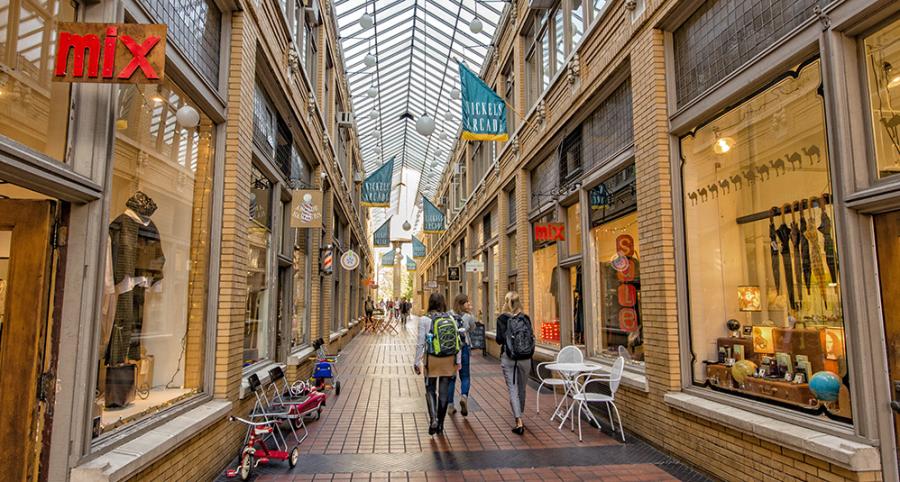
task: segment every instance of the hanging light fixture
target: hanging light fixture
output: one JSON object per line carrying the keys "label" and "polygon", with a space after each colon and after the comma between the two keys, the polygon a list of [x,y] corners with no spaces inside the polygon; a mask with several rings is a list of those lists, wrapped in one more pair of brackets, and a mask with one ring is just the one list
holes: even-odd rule
{"label": "hanging light fixture", "polygon": [[359,25],[365,30],[371,28],[374,24],[374,17],[367,12],[362,15],[359,19]]}
{"label": "hanging light fixture", "polygon": [[483,24],[481,20],[477,17],[476,17],[470,22],[469,27],[470,31],[474,34],[478,34],[482,32],[483,28]]}
{"label": "hanging light fixture", "polygon": [[419,117],[416,123],[416,129],[418,133],[424,136],[430,136],[434,132],[435,128],[435,120],[426,113]]}
{"label": "hanging light fixture", "polygon": [[374,152],[376,155],[380,155],[382,152],[382,151],[381,147],[377,146],[374,148]]}
{"label": "hanging light fixture", "polygon": [[715,140],[713,145],[713,149],[716,154],[725,154],[729,152],[734,147],[735,143],[734,139],[730,137],[721,137],[718,128],[714,128]]}
{"label": "hanging light fixture", "polygon": [[451,112],[449,110],[445,112],[444,119],[447,121],[451,121],[453,120],[453,116]]}
{"label": "hanging light fixture", "polygon": [[367,96],[370,98],[376,98],[378,94],[378,90],[373,83],[367,90]]}
{"label": "hanging light fixture", "polygon": [[370,112],[369,117],[372,120],[376,120],[378,117],[379,116],[379,112],[376,110],[374,109]]}
{"label": "hanging light fixture", "polygon": [[401,228],[405,231],[410,231],[411,229],[411,225],[407,219],[403,224]]}
{"label": "hanging light fixture", "polygon": [[200,120],[199,112],[193,107],[189,105],[184,105],[176,111],[176,119],[179,125],[186,128],[194,128],[199,124]]}
{"label": "hanging light fixture", "polygon": [[377,129],[372,132],[373,137],[377,138],[376,139],[380,138],[381,134],[380,130],[377,130]]}
{"label": "hanging light fixture", "polygon": [[446,141],[448,138],[448,134],[445,132],[441,132],[440,136],[440,140],[442,141]]}
{"label": "hanging light fixture", "polygon": [[375,67],[377,63],[377,59],[376,58],[373,54],[369,53],[364,58],[364,65],[369,68]]}
{"label": "hanging light fixture", "polygon": [[460,90],[455,87],[451,89],[450,94],[451,98],[455,99],[453,100],[458,100],[460,97]]}

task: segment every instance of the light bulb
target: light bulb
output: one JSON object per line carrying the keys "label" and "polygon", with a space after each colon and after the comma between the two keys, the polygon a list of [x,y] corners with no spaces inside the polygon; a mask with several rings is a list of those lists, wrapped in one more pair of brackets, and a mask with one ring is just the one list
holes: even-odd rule
{"label": "light bulb", "polygon": [[453,100],[458,100],[460,97],[460,93],[459,89],[455,88],[452,88],[450,92],[451,98],[455,99]]}
{"label": "light bulb", "polygon": [[367,89],[367,95],[369,98],[373,98],[377,97],[378,93],[378,92],[377,88],[373,85]]}
{"label": "light bulb", "polygon": [[424,136],[430,136],[433,132],[435,128],[435,121],[431,117],[426,114],[422,114],[416,122],[416,129],[418,133]]}
{"label": "light bulb", "polygon": [[483,25],[481,21],[478,17],[476,17],[470,22],[469,26],[470,30],[473,34],[477,34],[481,33],[483,29]]}
{"label": "light bulb", "polygon": [[734,145],[734,140],[729,137],[723,137],[717,139],[713,147],[715,153],[720,154],[726,153],[730,151]]}
{"label": "light bulb", "polygon": [[377,60],[375,56],[371,54],[367,54],[364,58],[364,63],[366,67],[371,68],[375,66],[377,62]]}
{"label": "light bulb", "polygon": [[363,29],[367,29],[371,28],[374,24],[374,19],[372,15],[368,13],[364,13],[359,20],[359,24]]}

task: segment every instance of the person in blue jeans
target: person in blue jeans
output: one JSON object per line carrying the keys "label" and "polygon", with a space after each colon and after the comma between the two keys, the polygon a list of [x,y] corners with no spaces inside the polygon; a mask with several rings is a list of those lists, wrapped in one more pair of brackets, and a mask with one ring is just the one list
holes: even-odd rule
{"label": "person in blue jeans", "polygon": [[[471,313],[472,307],[467,295],[460,293],[455,296],[453,308],[450,313],[456,320],[459,327],[462,342],[461,353],[461,359],[459,371],[460,387],[460,413],[464,416],[468,416],[468,397],[471,385],[470,372],[470,366],[471,344],[470,333],[476,328],[476,321],[474,317]],[[452,415],[456,410],[454,403],[455,378],[451,383],[450,387],[449,402],[449,410]]]}

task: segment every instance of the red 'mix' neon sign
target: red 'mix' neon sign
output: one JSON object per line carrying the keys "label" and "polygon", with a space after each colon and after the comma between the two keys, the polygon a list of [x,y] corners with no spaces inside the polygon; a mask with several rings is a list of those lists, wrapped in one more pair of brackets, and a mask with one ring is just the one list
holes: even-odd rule
{"label": "red 'mix' neon sign", "polygon": [[59,27],[54,74],[55,80],[66,82],[102,82],[159,83],[164,79],[166,24],[126,24],[60,23]]}

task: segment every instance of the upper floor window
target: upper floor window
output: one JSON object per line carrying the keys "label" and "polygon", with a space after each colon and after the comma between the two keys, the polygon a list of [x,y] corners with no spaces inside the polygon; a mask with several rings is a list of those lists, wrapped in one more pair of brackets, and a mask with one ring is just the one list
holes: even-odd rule
{"label": "upper floor window", "polygon": [[874,144],[874,153],[878,179],[900,173],[900,113],[895,106],[900,106],[900,51],[897,47],[900,36],[900,18],[869,36],[864,40],[868,86],[868,93],[872,118],[871,127]]}

